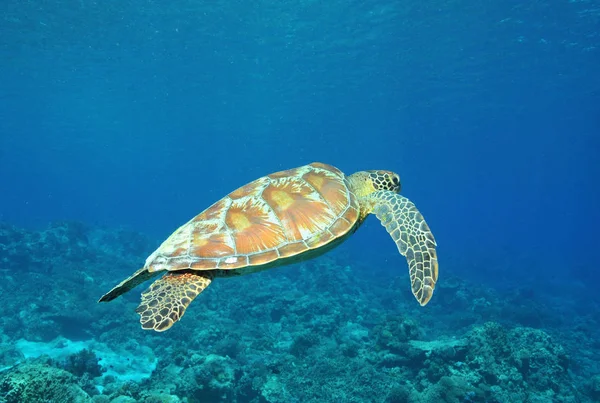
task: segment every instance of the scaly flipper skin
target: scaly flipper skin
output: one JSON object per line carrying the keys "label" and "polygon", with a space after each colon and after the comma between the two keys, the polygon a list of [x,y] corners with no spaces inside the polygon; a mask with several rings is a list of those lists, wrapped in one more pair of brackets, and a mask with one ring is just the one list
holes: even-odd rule
{"label": "scaly flipper skin", "polygon": [[159,273],[153,272],[149,272],[145,267],[138,270],[131,276],[124,280],[100,298],[98,302],[107,302],[112,300],[134,288],[138,285],[156,276]]}
{"label": "scaly flipper skin", "polygon": [[159,332],[167,330],[176,322],[182,318],[188,305],[211,283],[213,277],[212,273],[172,272],[165,275],[160,279],[154,282],[147,290],[142,293],[142,300],[136,311],[140,316],[140,321],[143,329],[153,329]]}
{"label": "scaly flipper skin", "polygon": [[436,243],[433,235],[425,220],[414,204],[409,199],[391,191],[384,190],[375,192],[367,196],[369,203],[372,207],[372,213],[376,215],[396,243],[401,254],[406,257],[409,268],[412,292],[422,306],[426,305],[432,296],[438,276],[438,263],[436,251]]}

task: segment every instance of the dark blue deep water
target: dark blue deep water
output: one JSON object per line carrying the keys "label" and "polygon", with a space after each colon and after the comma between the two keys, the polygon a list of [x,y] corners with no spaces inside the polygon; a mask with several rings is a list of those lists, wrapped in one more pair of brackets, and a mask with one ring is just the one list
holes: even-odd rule
{"label": "dark blue deep water", "polygon": [[[600,213],[600,4],[597,0],[491,1],[179,1],[0,1],[0,324],[0,402],[600,402],[600,302],[598,264]],[[99,297],[142,265],[145,259],[173,230],[234,189],[261,176],[315,161],[333,164],[348,174],[365,169],[386,169],[400,173],[403,194],[415,202],[437,238],[440,269],[439,283],[430,303],[422,309],[410,293],[406,263],[374,216],[345,244],[319,259],[244,277],[219,280],[193,302],[183,320],[164,334],[141,330],[135,310],[145,285],[108,304],[96,304]]]}

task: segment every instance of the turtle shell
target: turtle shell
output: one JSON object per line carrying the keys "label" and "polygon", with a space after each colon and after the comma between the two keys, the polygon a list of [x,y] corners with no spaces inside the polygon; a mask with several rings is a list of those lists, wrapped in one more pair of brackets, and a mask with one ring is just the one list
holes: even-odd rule
{"label": "turtle shell", "polygon": [[261,266],[318,249],[347,234],[355,225],[359,217],[359,205],[356,197],[350,190],[344,174],[335,167],[320,163],[313,163],[308,165],[264,176],[234,191],[211,206],[175,231],[147,260],[145,267],[151,272],[166,270],[234,270],[254,266]]}

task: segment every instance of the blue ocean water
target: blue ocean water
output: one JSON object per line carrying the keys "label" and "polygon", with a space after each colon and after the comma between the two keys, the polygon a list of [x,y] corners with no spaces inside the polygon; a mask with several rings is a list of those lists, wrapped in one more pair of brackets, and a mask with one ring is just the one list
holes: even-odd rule
{"label": "blue ocean water", "polygon": [[[596,259],[600,172],[600,2],[589,0],[519,2],[269,1],[156,2],[152,1],[1,1],[0,12],[0,219],[4,224],[0,241],[0,269],[8,280],[0,298],[10,306],[0,329],[0,377],[0,401],[18,401],[8,383],[20,365],[37,365],[37,375],[64,367],[95,402],[124,396],[146,402],[154,388],[174,367],[197,370],[195,387],[161,386],[161,392],[191,401],[464,401],[526,401],[523,394],[504,395],[492,388],[508,389],[499,374],[476,381],[454,365],[459,361],[477,373],[468,351],[460,360],[440,354],[434,369],[404,355],[409,342],[428,342],[470,334],[469,346],[475,345],[476,333],[503,332],[508,344],[532,345],[530,332],[543,331],[557,344],[570,358],[564,384],[545,387],[543,381],[560,375],[520,373],[512,381],[534,401],[600,401],[599,295]],[[415,202],[438,240],[440,286],[425,309],[411,299],[406,264],[376,218],[371,218],[350,240],[323,259],[286,268],[220,283],[192,304],[186,318],[167,333],[150,335],[140,329],[134,311],[141,289],[112,306],[95,305],[99,296],[136,270],[155,247],[180,225],[234,189],[268,173],[315,161],[333,164],[348,174],[365,169],[387,169],[400,173],[403,194]],[[71,357],[88,347],[100,358],[131,350],[144,370],[121,371],[116,378],[133,382],[129,392],[120,384],[100,379],[93,371],[75,370],[59,360],[29,363],[24,357],[57,351],[55,335],[73,348]],[[332,342],[334,352],[358,344],[339,368],[364,368],[364,380],[357,381],[348,374],[304,371],[304,388],[285,377],[298,368],[336,360],[322,356]],[[375,341],[393,321],[419,324],[395,349]],[[233,325],[245,321],[239,306],[272,312],[266,320],[257,313],[250,322],[263,324],[271,330]],[[337,316],[304,317],[333,300],[346,312]],[[371,384],[373,395],[342,388],[347,395],[335,395],[333,384]],[[254,375],[249,368],[268,360],[281,360],[277,371]],[[519,353],[489,347],[489,356],[522,363]],[[360,349],[376,345],[399,359],[373,358]],[[285,279],[297,285],[323,284],[307,294],[289,289]],[[351,301],[380,296],[380,305],[353,307]],[[407,387],[395,399],[378,391]],[[280,344],[309,345],[301,354]],[[364,289],[337,275],[365,280]],[[436,387],[460,392],[434,397]],[[552,368],[549,357],[532,367]],[[268,283],[257,297],[252,289]],[[276,341],[264,341],[277,328]],[[214,386],[215,370],[224,381]],[[64,309],[86,312],[65,316]],[[165,351],[166,345],[189,353]],[[36,300],[40,293],[53,304]],[[20,282],[17,298],[10,292]],[[313,390],[330,391],[320,397]]]}

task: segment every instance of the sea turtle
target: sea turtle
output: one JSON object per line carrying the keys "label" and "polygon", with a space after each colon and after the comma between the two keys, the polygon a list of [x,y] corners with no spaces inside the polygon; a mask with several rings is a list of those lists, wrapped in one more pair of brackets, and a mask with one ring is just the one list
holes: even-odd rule
{"label": "sea turtle", "polygon": [[142,328],[164,331],[181,319],[191,301],[209,285],[214,278],[248,274],[318,256],[338,245],[354,233],[370,213],[375,214],[381,221],[408,262],[412,292],[421,305],[426,305],[432,296],[438,275],[438,266],[435,240],[423,217],[412,202],[398,193],[401,187],[399,176],[393,172],[381,170],[361,171],[348,176],[333,166],[321,163],[312,163],[304,166],[271,174],[260,178],[232,192],[179,228],[148,257],[144,266],[100,298],[99,302],[110,301],[140,284],[160,274],[165,274],[142,293],[141,303],[136,310],[140,315]]}

